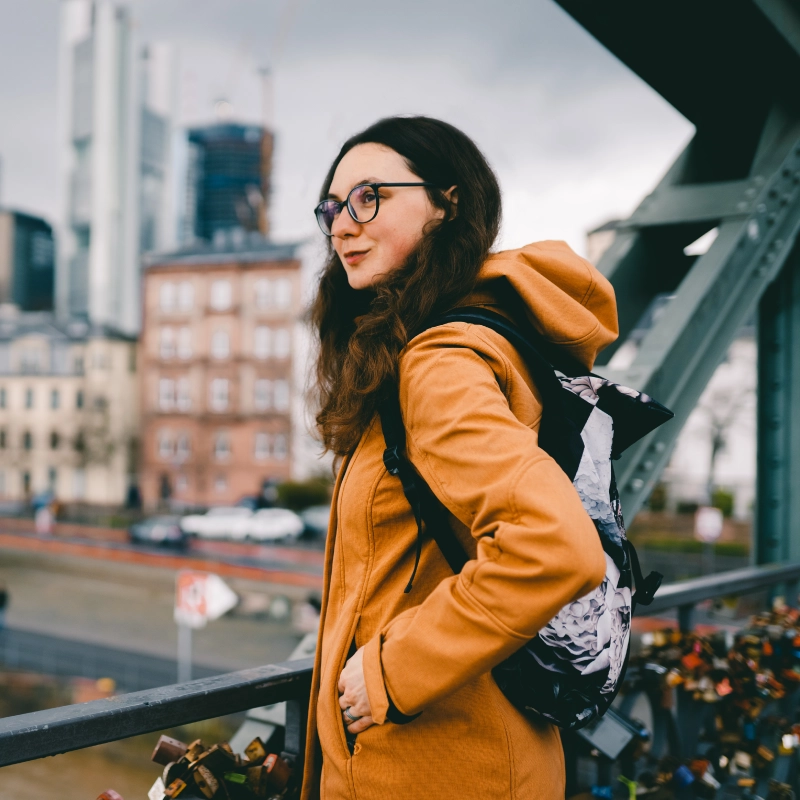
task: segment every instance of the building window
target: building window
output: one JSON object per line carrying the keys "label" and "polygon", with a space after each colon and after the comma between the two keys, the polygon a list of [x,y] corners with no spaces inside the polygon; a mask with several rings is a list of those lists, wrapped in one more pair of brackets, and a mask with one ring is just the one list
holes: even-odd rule
{"label": "building window", "polygon": [[257,308],[261,309],[265,309],[269,307],[271,299],[271,289],[272,281],[266,278],[262,278],[255,281],[254,287],[256,303]]}
{"label": "building window", "polygon": [[173,453],[173,444],[172,437],[169,431],[161,430],[157,436],[157,449],[159,458],[163,460],[167,460],[171,458]]}
{"label": "building window", "polygon": [[177,354],[180,359],[186,360],[192,358],[192,350],[191,329],[188,327],[181,327],[178,332]]}
{"label": "building window", "polygon": [[81,500],[85,499],[86,493],[86,477],[85,470],[81,469],[75,469],[73,472],[73,495],[75,500]]}
{"label": "building window", "polygon": [[26,470],[22,472],[23,494],[27,497],[31,492],[31,475],[30,471]]}
{"label": "building window", "polygon": [[191,451],[191,446],[188,434],[183,433],[178,436],[176,447],[176,455],[181,462],[185,461],[190,457]]}
{"label": "building window", "polygon": [[84,358],[79,356],[74,359],[74,374],[78,375],[82,375],[84,372]]}
{"label": "building window", "polygon": [[211,343],[211,354],[214,359],[227,359],[230,354],[230,345],[228,332],[224,330],[216,330],[212,336]]}
{"label": "building window", "polygon": [[6,409],[7,405],[7,395],[5,387],[0,388],[0,408]]}
{"label": "building window", "polygon": [[34,405],[34,392],[32,388],[27,388],[25,391],[25,409],[32,409]]}
{"label": "building window", "polygon": [[282,434],[275,434],[273,442],[273,458],[276,460],[282,461],[286,459],[288,454],[288,440],[286,435]]}
{"label": "building window", "polygon": [[275,357],[281,359],[287,358],[289,356],[291,348],[291,339],[289,330],[285,328],[282,328],[275,331],[273,347]]}
{"label": "building window", "polygon": [[229,380],[222,378],[216,378],[211,381],[210,390],[210,406],[213,411],[221,412],[227,410],[229,401]]}
{"label": "building window", "polygon": [[76,408],[81,410],[84,406],[84,394],[82,390],[78,390],[76,393]]}
{"label": "building window", "polygon": [[176,288],[174,283],[170,282],[165,282],[161,284],[159,292],[159,303],[162,312],[170,312],[174,310],[176,298]]}
{"label": "building window", "polygon": [[159,351],[161,359],[172,359],[175,355],[175,333],[173,329],[169,327],[165,327],[160,329],[160,340]]}
{"label": "building window", "polygon": [[52,450],[57,450],[60,444],[60,437],[57,431],[53,431],[50,435],[50,446]]}
{"label": "building window", "polygon": [[227,478],[223,475],[218,475],[215,477],[214,486],[216,493],[224,493],[227,489]]}
{"label": "building window", "polygon": [[30,451],[32,449],[33,445],[32,435],[29,431],[25,431],[23,435],[23,447],[26,451]]}
{"label": "building window", "polygon": [[215,434],[214,443],[214,458],[217,460],[226,460],[231,454],[229,434],[224,431],[219,431]]}
{"label": "building window", "polygon": [[285,411],[289,409],[290,394],[289,393],[289,384],[287,380],[282,379],[274,381],[273,394],[273,403],[275,410],[281,411]]}
{"label": "building window", "polygon": [[50,405],[51,409],[55,410],[60,407],[60,393],[58,389],[52,389],[50,397]]}
{"label": "building window", "polygon": [[5,449],[7,445],[7,437],[6,430],[2,429],[0,432],[0,449]]}
{"label": "building window", "polygon": [[184,377],[177,380],[177,407],[179,411],[185,412],[190,410],[191,408],[190,383],[188,378]]}
{"label": "building window", "polygon": [[57,481],[57,469],[52,466],[48,468],[48,487],[50,492],[54,494],[56,493]]}
{"label": "building window", "polygon": [[182,281],[178,287],[178,302],[179,308],[183,311],[187,311],[191,310],[193,306],[194,292],[193,284],[189,281]]}
{"label": "building window", "polygon": [[267,327],[263,326],[259,326],[254,329],[254,342],[253,351],[256,358],[265,359],[270,356],[271,346],[271,330]]}
{"label": "building window", "polygon": [[181,493],[186,491],[188,487],[188,480],[186,475],[181,473],[176,476],[175,484],[175,488],[176,492]]}
{"label": "building window", "polygon": [[254,450],[254,455],[256,460],[266,460],[269,456],[269,434],[265,433],[255,433]]}
{"label": "building window", "polygon": [[271,381],[267,379],[257,379],[254,384],[254,406],[256,411],[265,411],[269,409],[271,405]]}
{"label": "building window", "polygon": [[292,298],[292,286],[291,281],[287,278],[281,278],[276,281],[274,297],[275,304],[278,308],[285,309],[290,307]]}
{"label": "building window", "polygon": [[232,299],[232,292],[230,280],[216,280],[211,283],[210,298],[210,305],[212,309],[219,311],[227,310],[231,307]]}
{"label": "building window", "polygon": [[161,411],[171,411],[175,405],[175,379],[161,378],[159,381],[159,400],[158,404]]}
{"label": "building window", "polygon": [[105,370],[110,369],[111,363],[109,356],[105,351],[97,350],[92,355],[92,369]]}

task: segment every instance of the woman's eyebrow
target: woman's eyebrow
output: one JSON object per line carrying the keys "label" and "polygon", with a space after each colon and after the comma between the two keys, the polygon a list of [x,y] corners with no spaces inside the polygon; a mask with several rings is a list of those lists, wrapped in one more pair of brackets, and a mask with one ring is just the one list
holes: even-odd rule
{"label": "woman's eyebrow", "polygon": [[[381,179],[374,177],[368,177],[360,180],[353,184],[350,191],[357,186],[365,184],[376,183],[381,183]],[[334,200],[339,201],[339,196],[334,193],[330,192],[326,195],[326,199],[330,199]]]}

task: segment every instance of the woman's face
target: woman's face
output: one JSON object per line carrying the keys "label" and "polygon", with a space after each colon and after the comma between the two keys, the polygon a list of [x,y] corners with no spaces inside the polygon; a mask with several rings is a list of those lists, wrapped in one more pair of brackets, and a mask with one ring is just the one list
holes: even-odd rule
{"label": "woman's face", "polygon": [[[379,189],[379,211],[374,220],[364,224],[355,222],[345,207],[333,222],[331,240],[347,274],[350,287],[358,290],[370,287],[392,271],[402,266],[421,240],[427,223],[444,218],[444,211],[431,204],[426,188],[415,187],[383,187]],[[337,167],[329,191],[330,198],[343,202],[353,187],[364,183],[401,182],[421,182],[420,178],[409,169],[404,160],[396,151],[380,144],[366,143],[355,146],[345,155]]]}

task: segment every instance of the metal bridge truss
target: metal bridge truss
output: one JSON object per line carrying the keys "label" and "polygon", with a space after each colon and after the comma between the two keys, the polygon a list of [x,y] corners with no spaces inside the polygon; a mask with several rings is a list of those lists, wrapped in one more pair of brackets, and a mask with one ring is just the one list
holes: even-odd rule
{"label": "metal bridge truss", "polygon": [[[676,419],[633,447],[618,464],[617,475],[624,510],[631,519],[646,500],[667,463],[677,436],[741,327],[756,316],[758,332],[758,412],[757,561],[800,560],[800,247],[796,244],[800,222],[800,1],[788,0],[556,0],[574,18],[695,125],[696,134],[654,190],[618,228],[615,240],[597,265],[615,287],[620,313],[621,339],[602,356],[606,365],[655,296],[667,292],[675,296],[646,334],[631,365],[620,371],[597,365],[604,377],[648,392],[676,412]],[[704,255],[691,258],[683,249],[713,227],[719,236]]]}

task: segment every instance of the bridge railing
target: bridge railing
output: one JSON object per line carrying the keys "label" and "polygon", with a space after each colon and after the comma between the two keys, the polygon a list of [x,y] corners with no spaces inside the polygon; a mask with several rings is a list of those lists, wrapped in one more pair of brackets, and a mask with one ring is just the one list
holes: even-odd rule
{"label": "bridge railing", "polygon": [[[285,754],[301,771],[313,660],[308,659],[279,663],[129,694],[0,719],[0,767],[62,753],[283,701],[287,703]],[[691,628],[692,611],[699,602],[723,596],[734,596],[766,590],[783,594],[792,601],[796,598],[800,571],[800,564],[770,564],[664,585],[645,614],[652,614],[678,608],[681,628]]]}

